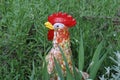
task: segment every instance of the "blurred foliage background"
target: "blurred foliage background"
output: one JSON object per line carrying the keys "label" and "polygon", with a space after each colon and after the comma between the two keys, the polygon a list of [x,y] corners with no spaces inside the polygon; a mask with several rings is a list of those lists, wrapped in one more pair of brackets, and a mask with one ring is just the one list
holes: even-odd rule
{"label": "blurred foliage background", "polygon": [[[120,50],[120,1],[118,0],[61,0],[9,0],[0,0],[0,76],[0,80],[40,80],[42,79],[42,75],[44,75],[43,70],[43,66],[44,58],[52,46],[51,42],[47,40],[47,30],[44,25],[44,24],[47,20],[48,15],[52,14],[52,13],[61,11],[62,12],[66,12],[70,14],[74,17],[75,17],[77,21],[77,25],[74,27],[70,29],[71,42],[71,46],[73,54],[74,61],[77,62],[78,60],[78,55],[77,50],[79,49],[80,41],[80,33],[82,30],[84,44],[85,54],[85,63],[84,70],[85,72],[92,58],[94,52],[98,44],[104,39],[105,43],[103,47],[103,53],[107,51],[109,51],[107,56],[100,68],[96,77],[96,79],[102,74],[104,73],[104,67],[106,66],[110,66],[115,63],[110,62],[109,57],[109,56],[113,56],[114,58],[113,52],[119,50]],[[77,65],[79,64],[74,64]]]}

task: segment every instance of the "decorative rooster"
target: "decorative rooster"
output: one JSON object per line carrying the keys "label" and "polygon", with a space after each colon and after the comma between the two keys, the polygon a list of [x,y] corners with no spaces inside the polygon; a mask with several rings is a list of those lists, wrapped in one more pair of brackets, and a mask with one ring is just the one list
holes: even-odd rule
{"label": "decorative rooster", "polygon": [[[48,63],[47,68],[49,74],[54,74],[55,72],[55,66],[54,57],[57,60],[60,65],[62,69],[63,74],[65,75],[66,73],[66,67],[65,62],[62,56],[62,54],[60,50],[60,48],[61,48],[66,58],[70,71],[72,72],[72,63],[71,58],[72,54],[70,46],[70,40],[69,33],[68,29],[76,25],[76,21],[72,16],[67,14],[68,13],[57,12],[59,13],[55,13],[49,16],[48,18],[48,22],[45,23],[45,26],[50,29],[48,33],[48,40],[53,40],[53,46],[52,48],[46,57],[46,62]],[[58,76],[56,79],[55,75],[52,75],[52,79],[50,80],[58,80]]]}

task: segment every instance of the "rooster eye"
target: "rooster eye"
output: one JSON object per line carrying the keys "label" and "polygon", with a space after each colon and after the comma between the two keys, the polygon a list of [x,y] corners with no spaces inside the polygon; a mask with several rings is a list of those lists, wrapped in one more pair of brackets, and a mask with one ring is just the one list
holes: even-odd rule
{"label": "rooster eye", "polygon": [[55,26],[58,27],[59,27],[59,25]]}
{"label": "rooster eye", "polygon": [[63,28],[64,26],[64,24],[60,23],[55,23],[54,26],[54,28]]}

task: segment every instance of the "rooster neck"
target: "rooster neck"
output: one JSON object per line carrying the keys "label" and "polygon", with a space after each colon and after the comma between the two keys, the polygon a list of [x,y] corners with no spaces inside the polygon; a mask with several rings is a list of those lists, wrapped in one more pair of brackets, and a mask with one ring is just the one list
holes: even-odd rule
{"label": "rooster neck", "polygon": [[70,41],[68,28],[63,28],[65,29],[59,29],[54,31],[53,45],[54,49],[55,48],[59,46],[63,49],[67,49],[70,48]]}

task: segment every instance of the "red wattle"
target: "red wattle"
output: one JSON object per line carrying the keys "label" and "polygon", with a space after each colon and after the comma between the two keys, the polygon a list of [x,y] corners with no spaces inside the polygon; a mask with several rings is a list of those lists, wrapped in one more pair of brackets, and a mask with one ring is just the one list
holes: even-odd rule
{"label": "red wattle", "polygon": [[54,30],[49,30],[48,33],[48,40],[53,40],[54,34]]}

